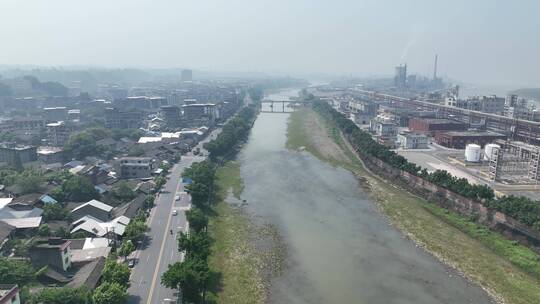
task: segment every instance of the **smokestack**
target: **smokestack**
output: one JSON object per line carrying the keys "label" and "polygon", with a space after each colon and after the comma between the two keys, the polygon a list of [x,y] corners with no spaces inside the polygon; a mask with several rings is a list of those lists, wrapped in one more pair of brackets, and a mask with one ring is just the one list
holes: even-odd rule
{"label": "smokestack", "polygon": [[435,57],[434,67],[433,80],[436,80],[437,78],[437,68],[438,54],[436,54]]}

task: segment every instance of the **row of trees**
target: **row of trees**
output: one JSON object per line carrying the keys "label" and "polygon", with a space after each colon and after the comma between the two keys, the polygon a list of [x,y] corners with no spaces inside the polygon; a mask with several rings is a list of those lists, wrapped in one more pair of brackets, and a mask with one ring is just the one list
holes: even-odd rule
{"label": "row of trees", "polygon": [[184,171],[183,177],[192,179],[192,183],[187,187],[192,199],[193,208],[185,213],[190,226],[190,230],[188,234],[181,233],[178,238],[178,250],[186,252],[184,261],[169,265],[168,269],[161,278],[162,284],[170,288],[181,290],[183,301],[189,303],[200,303],[204,302],[206,289],[210,279],[210,270],[208,266],[208,257],[210,254],[211,241],[207,233],[208,217],[206,214],[209,210],[211,199],[211,190],[214,185],[216,167],[213,163],[207,160],[199,163],[195,163]]}
{"label": "row of trees", "polygon": [[243,108],[231,119],[223,126],[222,131],[215,140],[213,140],[205,144],[204,147],[209,153],[211,159],[216,160],[225,156],[233,151],[236,144],[241,141],[246,139],[250,130],[257,113],[255,106],[249,106]]}
{"label": "row of trees", "polygon": [[423,178],[439,186],[466,197],[483,203],[487,206],[509,215],[523,223],[529,226],[540,230],[540,208],[538,203],[524,197],[518,197],[510,196],[497,199],[495,197],[493,189],[486,185],[470,184],[466,178],[458,178],[443,170],[439,170],[429,173],[426,169],[408,161],[404,157],[399,155],[385,146],[380,144],[373,140],[370,134],[358,128],[352,121],[348,119],[342,114],[334,109],[326,102],[316,99],[313,103],[313,109],[325,118],[334,122],[347,138],[356,151],[379,159],[395,168]]}
{"label": "row of trees", "polygon": [[182,299],[184,303],[204,303],[207,289],[211,276],[211,272],[208,265],[208,258],[210,254],[211,240],[207,233],[208,215],[211,211],[211,206],[217,166],[214,161],[221,159],[232,153],[239,142],[246,139],[257,113],[256,107],[247,106],[240,110],[237,115],[226,123],[218,137],[205,145],[210,154],[210,160],[192,164],[192,166],[184,171],[183,177],[191,179],[192,183],[187,188],[192,200],[192,209],[185,213],[191,230],[187,234],[181,233],[178,238],[178,250],[186,252],[184,261],[169,265],[168,269],[161,277],[162,284],[170,288],[179,289],[182,293]]}

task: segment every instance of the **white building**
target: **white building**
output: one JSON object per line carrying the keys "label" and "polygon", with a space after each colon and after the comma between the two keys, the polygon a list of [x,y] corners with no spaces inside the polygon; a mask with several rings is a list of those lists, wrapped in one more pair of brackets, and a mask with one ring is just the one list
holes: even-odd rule
{"label": "white building", "polygon": [[398,144],[401,148],[408,149],[424,149],[428,148],[428,138],[425,134],[415,133],[411,133],[407,132],[407,133],[398,134],[397,136],[397,140]]}

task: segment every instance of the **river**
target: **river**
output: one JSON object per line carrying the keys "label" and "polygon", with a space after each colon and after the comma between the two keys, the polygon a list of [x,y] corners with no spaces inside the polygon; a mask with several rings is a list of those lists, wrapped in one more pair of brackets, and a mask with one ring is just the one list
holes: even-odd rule
{"label": "river", "polygon": [[[255,123],[250,138],[239,156],[245,188],[242,197],[247,200],[247,207],[250,212],[274,225],[287,247],[286,270],[272,281],[269,303],[332,303],[387,304],[391,303],[408,304],[460,303],[491,303],[485,291],[464,279],[414,244],[388,223],[350,172],[330,165],[317,159],[308,153],[288,151],[285,147],[288,114],[261,113]],[[289,90],[269,96],[265,99],[281,100],[296,94],[297,90]]]}

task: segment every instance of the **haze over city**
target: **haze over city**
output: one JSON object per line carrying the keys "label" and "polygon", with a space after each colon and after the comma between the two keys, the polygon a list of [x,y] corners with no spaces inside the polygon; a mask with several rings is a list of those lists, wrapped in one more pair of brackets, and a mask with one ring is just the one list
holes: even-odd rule
{"label": "haze over city", "polygon": [[0,303],[21,304],[540,304],[540,187],[540,1],[324,0],[0,0]]}
{"label": "haze over city", "polygon": [[72,1],[68,0],[46,1],[23,1],[7,0],[0,3],[0,25],[4,30],[0,34],[2,43],[1,64],[24,64],[48,66],[79,66],[155,68],[185,67],[219,71],[255,71],[293,75],[324,74],[339,76],[392,75],[392,66],[407,62],[411,71],[427,75],[432,74],[434,54],[439,53],[439,74],[460,81],[481,84],[530,86],[540,82],[538,55],[540,51],[540,20],[536,15],[540,8],[539,1],[430,1],[426,0],[398,1],[249,1],[243,0],[221,1],[125,1]]}

